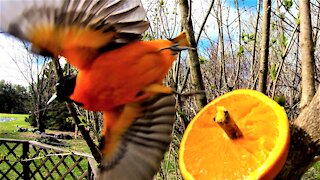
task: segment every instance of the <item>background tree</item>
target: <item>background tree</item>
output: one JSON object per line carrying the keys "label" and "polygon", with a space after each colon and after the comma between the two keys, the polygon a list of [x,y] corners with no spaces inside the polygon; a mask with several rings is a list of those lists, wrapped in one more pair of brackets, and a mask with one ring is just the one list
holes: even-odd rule
{"label": "background tree", "polygon": [[[31,94],[31,100],[32,104],[31,115],[36,117],[37,127],[40,132],[44,132],[45,131],[45,127],[46,115],[49,107],[47,103],[49,99],[52,95],[54,91],[53,91],[54,86],[56,82],[54,78],[52,75],[53,70],[48,58],[43,58],[45,59],[41,59],[43,63],[39,70],[37,65],[36,76],[37,77],[32,77],[29,86]],[[37,58],[36,60],[38,65],[38,63],[39,59]],[[31,65],[30,68],[32,68]]]}
{"label": "background tree", "polygon": [[271,12],[271,0],[263,0],[263,15],[261,41],[260,54],[260,64],[259,75],[258,90],[263,93],[266,93],[267,87],[268,63],[269,61],[268,56],[269,58],[269,40],[270,22],[271,16],[270,18]]}
{"label": "background tree", "polygon": [[7,113],[24,114],[28,113],[30,96],[26,88],[20,85],[14,85],[9,82],[4,82],[6,81],[2,80],[0,82],[0,105],[1,103],[0,109],[0,113]]}
{"label": "background tree", "polygon": [[[22,95],[24,93],[28,93],[28,102],[26,106],[22,103],[15,103],[16,108],[20,105],[24,106],[28,110],[24,111],[30,115],[26,120],[32,124],[30,125],[36,126],[40,132],[44,132],[45,128],[49,128],[46,125],[57,123],[60,119],[58,119],[62,116],[55,118],[51,117],[48,121],[48,110],[55,111],[59,104],[51,105],[46,105],[49,99],[55,91],[54,91],[56,80],[53,67],[50,58],[46,57],[39,56],[29,53],[29,44],[19,41],[16,46],[11,48],[16,49],[16,52],[6,51],[7,55],[11,57],[12,62],[17,66],[24,79],[28,83],[28,87],[25,88],[20,86],[16,86],[16,88],[19,92],[21,94],[20,97],[11,97],[9,98],[12,102],[20,100],[23,100]],[[64,119],[68,117],[67,115]]]}
{"label": "background tree", "polygon": [[[192,9],[191,6],[192,3],[188,3],[192,1],[184,0],[179,0],[179,3],[181,14],[182,27],[186,31],[191,47],[195,48],[194,49],[188,50],[189,58],[189,64],[191,75],[191,82],[197,92],[197,90],[199,91],[204,90],[204,87],[202,77],[198,53],[196,49],[197,45],[194,34],[193,25],[191,14]],[[205,93],[195,95],[195,103],[197,107],[197,111],[198,110],[204,107],[207,103],[207,99]]]}
{"label": "background tree", "polygon": [[308,105],[311,101],[315,93],[315,89],[314,68],[315,61],[314,58],[314,48],[312,34],[313,34],[312,29],[311,21],[310,6],[310,0],[300,0],[299,2],[300,18],[300,30],[301,58],[301,62],[302,62],[301,66],[302,70],[301,73],[302,77],[301,84],[302,92],[301,97],[300,108],[302,109]]}

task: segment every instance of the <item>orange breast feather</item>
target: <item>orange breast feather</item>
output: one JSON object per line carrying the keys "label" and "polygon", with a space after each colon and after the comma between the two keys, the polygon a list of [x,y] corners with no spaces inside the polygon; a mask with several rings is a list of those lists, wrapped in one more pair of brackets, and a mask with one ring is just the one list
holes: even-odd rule
{"label": "orange breast feather", "polygon": [[[84,104],[84,108],[95,111],[103,111],[110,110],[118,106],[143,99],[150,96],[152,94],[145,94],[141,93],[141,90],[148,85],[156,83],[161,83],[175,59],[170,50],[160,50],[174,44],[170,41],[164,40],[157,40],[155,41],[143,41],[135,42],[117,49],[103,53],[99,56],[87,67],[79,70],[75,89],[71,99]],[[68,53],[67,59],[72,58],[72,53]]]}

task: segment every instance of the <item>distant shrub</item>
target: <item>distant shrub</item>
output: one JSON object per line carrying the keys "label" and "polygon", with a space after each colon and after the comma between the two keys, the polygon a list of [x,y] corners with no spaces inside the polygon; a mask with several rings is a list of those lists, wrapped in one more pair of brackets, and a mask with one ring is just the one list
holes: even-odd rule
{"label": "distant shrub", "polygon": [[31,126],[36,127],[37,125],[36,117],[35,114],[31,114],[25,118],[25,122],[31,123],[30,124]]}
{"label": "distant shrub", "polygon": [[[45,120],[44,124],[46,129],[54,130],[67,131],[74,131],[75,127],[73,121],[68,120],[71,119],[68,111],[64,103],[56,102],[54,102],[52,106],[55,108],[50,108],[45,114],[43,119]],[[36,127],[37,125],[37,118],[36,114],[30,114],[29,116],[25,118],[25,121],[29,123],[30,123],[31,126]]]}

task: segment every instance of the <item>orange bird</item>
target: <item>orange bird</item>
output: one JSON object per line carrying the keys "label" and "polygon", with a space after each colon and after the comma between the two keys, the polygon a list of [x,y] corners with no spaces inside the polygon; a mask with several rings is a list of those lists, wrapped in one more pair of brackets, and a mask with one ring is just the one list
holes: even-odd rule
{"label": "orange bird", "polygon": [[[146,14],[139,0],[82,0],[78,1],[72,0],[41,0],[29,1],[0,1],[1,15],[0,28],[5,31],[21,39],[32,43],[32,52],[39,54],[55,57],[64,56],[67,61],[78,69],[77,76],[63,78],[57,86],[57,95],[59,99],[72,100],[88,110],[104,112],[103,134],[105,141],[103,149],[103,159],[102,166],[107,167],[100,177],[114,179],[126,179],[130,177],[140,179],[151,179],[158,168],[161,160],[170,141],[174,112],[165,110],[157,114],[155,109],[143,107],[141,103],[147,99],[161,93],[172,93],[171,88],[162,86],[162,82],[173,62],[177,53],[189,46],[185,32],[172,39],[167,40],[141,41],[141,34],[148,30],[149,24],[145,19]],[[153,100],[147,101],[155,103],[159,101],[158,109],[169,107],[174,107],[174,101],[166,96]],[[153,117],[146,115],[143,110],[150,114],[156,113]],[[141,165],[133,158],[141,159]],[[128,156],[123,155],[125,150]],[[171,126],[168,131],[167,125]]]}

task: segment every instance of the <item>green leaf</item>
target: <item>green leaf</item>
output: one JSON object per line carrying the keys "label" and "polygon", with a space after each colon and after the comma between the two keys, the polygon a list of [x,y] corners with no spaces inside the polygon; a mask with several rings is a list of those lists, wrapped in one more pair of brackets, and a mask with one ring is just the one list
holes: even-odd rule
{"label": "green leaf", "polygon": [[83,123],[81,123],[77,126],[85,126],[86,128],[87,124],[82,122]]}
{"label": "green leaf", "polygon": [[273,81],[276,79],[276,65],[274,64],[272,64],[270,70],[270,76]]}
{"label": "green leaf", "polygon": [[244,52],[244,46],[241,45],[237,54],[238,56],[242,56]]}
{"label": "green leaf", "polygon": [[177,111],[177,115],[182,118],[187,118],[187,114],[186,116],[185,112],[181,111]]}
{"label": "green leaf", "polygon": [[243,33],[241,37],[242,40],[246,45],[249,41],[249,34],[247,34]]}
{"label": "green leaf", "polygon": [[285,13],[280,13],[279,16],[280,19],[284,20],[285,18]]}
{"label": "green leaf", "polygon": [[293,1],[291,0],[284,0],[283,3],[284,8],[288,11],[289,11],[289,10],[293,5]]}
{"label": "green leaf", "polygon": [[282,93],[280,96],[276,96],[274,97],[274,101],[275,101],[281,106],[285,106],[285,100],[286,102],[285,97]]}
{"label": "green leaf", "polygon": [[199,60],[200,64],[204,64],[208,62],[208,60],[207,59],[203,57],[199,57]]}
{"label": "green leaf", "polygon": [[299,25],[300,25],[300,13],[298,13],[298,17],[296,18],[295,19],[296,24]]}
{"label": "green leaf", "polygon": [[242,41],[246,44],[252,41],[254,41],[255,37],[254,39],[255,34],[249,34],[243,33],[241,36]]}
{"label": "green leaf", "polygon": [[84,116],[78,116],[79,120],[82,122],[86,122],[86,117]]}
{"label": "green leaf", "polygon": [[273,32],[276,28],[275,27],[275,23],[273,21],[271,24],[271,29]]}
{"label": "green leaf", "polygon": [[73,122],[74,118],[73,120],[73,117],[67,117],[66,120],[66,122]]}
{"label": "green leaf", "polygon": [[253,41],[255,40],[255,34],[251,34],[249,38],[252,42]]}
{"label": "green leaf", "polygon": [[164,1],[162,0],[160,0],[159,4],[161,8],[164,4]]}
{"label": "green leaf", "polygon": [[281,34],[281,45],[284,47],[286,47],[288,42],[287,43],[288,40],[286,36],[285,36],[283,32]]}

